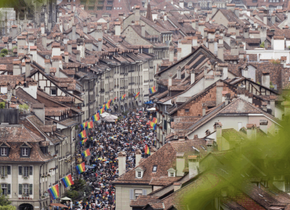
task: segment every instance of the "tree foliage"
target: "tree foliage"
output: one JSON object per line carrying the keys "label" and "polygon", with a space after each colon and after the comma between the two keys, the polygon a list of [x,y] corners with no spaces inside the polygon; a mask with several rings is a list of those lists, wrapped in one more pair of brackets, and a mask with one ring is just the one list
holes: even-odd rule
{"label": "tree foliage", "polygon": [[4,207],[8,206],[8,208],[11,203],[8,199],[3,193],[2,195],[2,189],[0,189],[0,207]]}

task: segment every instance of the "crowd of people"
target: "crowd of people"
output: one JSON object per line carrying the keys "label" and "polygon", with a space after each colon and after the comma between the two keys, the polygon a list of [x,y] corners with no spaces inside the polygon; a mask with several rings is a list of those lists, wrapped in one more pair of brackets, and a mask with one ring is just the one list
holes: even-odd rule
{"label": "crowd of people", "polygon": [[143,158],[148,155],[143,153],[146,146],[150,147],[155,144],[156,138],[156,134],[150,126],[148,122],[152,120],[152,116],[149,112],[143,111],[139,111],[137,108],[137,111],[128,113],[127,116],[121,116],[113,123],[101,122],[95,123],[94,128],[88,131],[88,139],[85,144],[78,149],[78,154],[80,155],[85,149],[90,148],[91,155],[86,158],[80,156],[79,162],[84,161],[86,162],[86,171],[80,175],[82,179],[84,179],[91,188],[91,194],[85,196],[84,200],[78,202],[80,209],[105,209],[110,210],[115,209],[115,189],[112,182],[119,177],[118,170],[118,153],[122,151],[126,152],[126,171],[135,167],[135,154],[136,150],[141,149]]}

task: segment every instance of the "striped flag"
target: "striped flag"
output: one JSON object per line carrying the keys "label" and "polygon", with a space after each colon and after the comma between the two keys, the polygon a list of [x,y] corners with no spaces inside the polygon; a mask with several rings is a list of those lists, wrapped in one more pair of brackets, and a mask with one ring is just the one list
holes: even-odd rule
{"label": "striped flag", "polygon": [[62,182],[65,187],[66,188],[74,184],[73,180],[72,179],[71,174],[68,175],[60,180],[62,181]]}
{"label": "striped flag", "polygon": [[48,189],[48,191],[50,195],[52,200],[54,200],[58,198],[59,198],[59,187],[57,183],[56,185],[55,185],[52,187]]}

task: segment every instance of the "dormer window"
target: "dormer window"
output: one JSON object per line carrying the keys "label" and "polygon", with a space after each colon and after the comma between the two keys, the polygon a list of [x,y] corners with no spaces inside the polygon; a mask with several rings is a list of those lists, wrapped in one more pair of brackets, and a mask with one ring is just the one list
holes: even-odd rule
{"label": "dormer window", "polygon": [[23,143],[20,148],[21,149],[20,152],[20,156],[23,157],[29,157],[30,156],[30,152],[32,147],[27,143]]}
{"label": "dormer window", "polygon": [[9,156],[10,147],[9,144],[5,143],[7,142],[2,142],[0,145],[0,156],[5,157],[5,156]]}
{"label": "dormer window", "polygon": [[152,171],[152,172],[156,172],[157,171],[157,167],[158,166],[154,165]]}
{"label": "dormer window", "polygon": [[175,177],[175,171],[176,173],[175,169],[171,168],[167,170],[168,172],[168,177]]}
{"label": "dormer window", "polygon": [[135,169],[135,174],[136,178],[142,179],[140,178],[142,178],[144,173],[144,169],[140,167],[139,167]]}

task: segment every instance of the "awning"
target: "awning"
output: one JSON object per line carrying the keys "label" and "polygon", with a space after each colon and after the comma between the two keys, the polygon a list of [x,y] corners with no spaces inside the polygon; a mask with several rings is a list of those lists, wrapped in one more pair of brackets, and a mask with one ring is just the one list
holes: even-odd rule
{"label": "awning", "polygon": [[67,197],[64,197],[59,200],[62,200],[67,201],[67,200],[71,201],[71,198]]}
{"label": "awning", "polygon": [[69,207],[65,205],[58,203],[51,203],[50,206],[57,206],[63,208],[67,208],[68,210]]}
{"label": "awning", "polygon": [[154,107],[146,109],[149,111],[156,111],[156,108]]}

